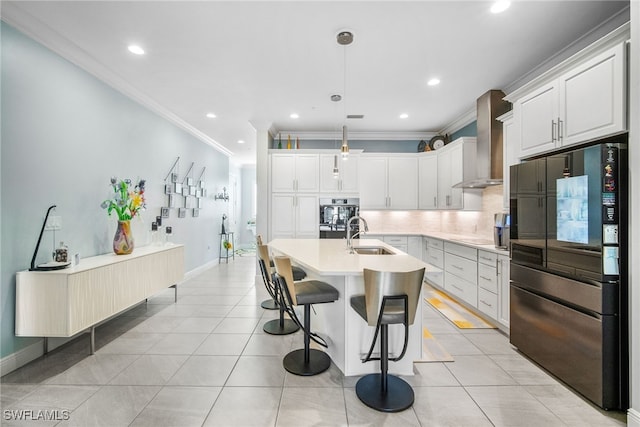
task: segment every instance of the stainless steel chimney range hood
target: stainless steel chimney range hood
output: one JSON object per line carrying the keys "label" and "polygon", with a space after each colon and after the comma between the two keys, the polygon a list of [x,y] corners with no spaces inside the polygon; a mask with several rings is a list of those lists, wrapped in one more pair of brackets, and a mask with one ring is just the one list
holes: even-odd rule
{"label": "stainless steel chimney range hood", "polygon": [[506,96],[501,90],[490,90],[477,99],[477,139],[476,143],[477,155],[476,159],[477,171],[475,178],[455,184],[453,188],[483,188],[493,185],[499,185],[503,183],[503,136],[502,123],[495,119],[510,110],[512,104],[502,99]]}

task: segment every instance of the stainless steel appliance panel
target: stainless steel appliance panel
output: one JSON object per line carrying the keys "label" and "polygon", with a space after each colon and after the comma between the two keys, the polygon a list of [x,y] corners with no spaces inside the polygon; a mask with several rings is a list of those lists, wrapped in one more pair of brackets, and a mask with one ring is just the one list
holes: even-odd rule
{"label": "stainless steel appliance panel", "polygon": [[510,342],[526,355],[571,386],[577,391],[603,408],[618,408],[621,404],[620,399],[621,393],[616,383],[609,380],[620,375],[618,371],[618,343],[609,341],[617,336],[617,319],[613,316],[590,316],[563,305],[512,285],[510,293],[511,308],[510,317]]}
{"label": "stainless steel appliance panel", "polygon": [[[319,217],[320,221],[319,228],[319,238],[324,239],[324,238],[343,239],[347,237],[347,222],[351,217],[359,215],[359,198],[321,198],[319,201]],[[358,224],[354,222],[351,227],[352,234],[358,231]]]}

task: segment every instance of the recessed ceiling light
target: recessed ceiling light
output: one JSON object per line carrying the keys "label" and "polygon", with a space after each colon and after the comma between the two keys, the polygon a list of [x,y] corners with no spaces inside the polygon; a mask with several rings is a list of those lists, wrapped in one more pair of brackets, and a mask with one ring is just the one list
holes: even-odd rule
{"label": "recessed ceiling light", "polygon": [[243,144],[246,142],[243,140],[238,140],[237,143],[239,144]]}
{"label": "recessed ceiling light", "polygon": [[142,55],[146,53],[145,52],[143,48],[137,45],[130,45],[129,44],[128,49],[131,53],[138,55]]}
{"label": "recessed ceiling light", "polygon": [[410,116],[406,113],[401,113],[403,114],[400,114],[399,118],[401,119],[405,119],[409,117]]}
{"label": "recessed ceiling light", "polygon": [[296,113],[291,113],[290,116],[290,118],[294,119],[298,119],[299,117],[300,116]]}
{"label": "recessed ceiling light", "polygon": [[510,1],[506,0],[497,0],[491,7],[490,11],[495,14],[503,12],[510,7]]}
{"label": "recessed ceiling light", "polygon": [[217,116],[213,113],[207,113],[206,116],[208,118],[216,118]]}
{"label": "recessed ceiling light", "polygon": [[441,81],[437,78],[432,78],[426,83],[430,86],[434,86],[439,84],[440,82]]}

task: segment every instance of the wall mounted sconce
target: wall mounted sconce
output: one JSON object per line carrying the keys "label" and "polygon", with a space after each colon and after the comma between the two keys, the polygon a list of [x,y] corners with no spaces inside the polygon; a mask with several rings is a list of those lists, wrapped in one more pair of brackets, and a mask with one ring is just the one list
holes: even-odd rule
{"label": "wall mounted sconce", "polygon": [[223,192],[222,192],[218,194],[214,195],[214,200],[222,200],[227,201],[229,200],[229,196],[227,192],[226,187],[223,187]]}

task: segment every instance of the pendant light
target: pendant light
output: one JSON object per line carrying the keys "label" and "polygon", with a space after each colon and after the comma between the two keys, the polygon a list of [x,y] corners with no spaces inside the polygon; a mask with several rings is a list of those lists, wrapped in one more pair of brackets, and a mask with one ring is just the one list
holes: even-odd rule
{"label": "pendant light", "polygon": [[[343,120],[346,120],[346,73],[347,66],[346,55],[346,46],[350,45],[353,41],[353,34],[349,31],[340,31],[337,36],[337,40],[338,44],[344,46],[344,59],[343,63],[344,81],[343,79],[344,115]],[[342,138],[341,153],[343,160],[347,159],[349,154],[348,137],[347,127],[344,123],[342,130]]]}
{"label": "pendant light", "polygon": [[334,163],[333,172],[333,176],[336,180],[339,176],[338,159],[338,155],[334,155]]}

